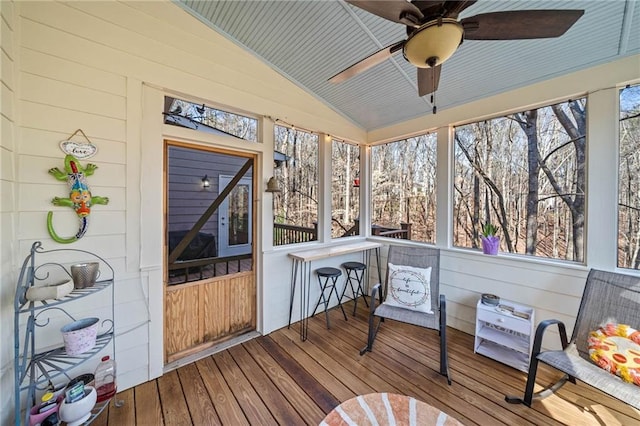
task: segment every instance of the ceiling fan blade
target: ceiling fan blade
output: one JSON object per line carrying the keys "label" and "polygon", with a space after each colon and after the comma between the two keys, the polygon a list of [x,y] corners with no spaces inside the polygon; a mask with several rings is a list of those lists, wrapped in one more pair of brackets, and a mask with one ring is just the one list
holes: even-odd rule
{"label": "ceiling fan blade", "polygon": [[417,73],[418,93],[420,97],[424,96],[437,90],[439,82],[441,70],[441,64],[432,68],[417,68]]}
{"label": "ceiling fan blade", "polygon": [[584,10],[524,10],[520,11],[506,11],[481,14],[460,20],[465,30],[464,38],[472,40],[503,40],[549,38],[561,36],[583,15]]}
{"label": "ceiling fan blade", "polygon": [[405,0],[345,0],[346,2],[366,11],[373,14],[389,20],[395,22],[414,27],[419,27],[423,16],[419,9],[414,5]]}
{"label": "ceiling fan blade", "polygon": [[332,83],[339,83],[344,81],[371,68],[389,58],[395,52],[402,49],[405,42],[404,40],[386,47],[378,51],[358,62],[345,69],[332,77],[328,81]]}

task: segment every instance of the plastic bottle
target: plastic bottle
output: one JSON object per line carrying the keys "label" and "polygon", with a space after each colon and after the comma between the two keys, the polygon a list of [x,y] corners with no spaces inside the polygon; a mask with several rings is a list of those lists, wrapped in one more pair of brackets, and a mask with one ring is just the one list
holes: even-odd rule
{"label": "plastic bottle", "polygon": [[107,355],[103,357],[100,363],[97,367],[94,374],[95,385],[97,396],[97,402],[101,402],[109,399],[113,397],[117,391],[116,378],[116,362]]}
{"label": "plastic bottle", "polygon": [[38,410],[38,413],[44,413],[49,411],[56,407],[56,399],[54,398],[54,394],[51,392],[47,392],[42,396],[41,401],[41,403]]}
{"label": "plastic bottle", "polygon": [[40,425],[43,426],[58,426],[60,423],[59,417],[57,413],[55,412],[54,412],[45,419],[44,419]]}

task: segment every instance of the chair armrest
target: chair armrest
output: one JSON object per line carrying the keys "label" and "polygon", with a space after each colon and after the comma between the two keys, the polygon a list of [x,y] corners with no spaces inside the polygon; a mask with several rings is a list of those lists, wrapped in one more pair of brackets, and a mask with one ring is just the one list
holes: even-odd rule
{"label": "chair armrest", "polygon": [[562,321],[553,319],[549,319],[547,320],[543,320],[538,326],[536,330],[532,352],[532,358],[537,356],[540,352],[543,338],[545,332],[548,327],[554,324],[557,324],[563,350],[567,348],[568,342],[566,331],[566,327]]}
{"label": "chair armrest", "polygon": [[375,299],[377,294],[378,298],[378,302],[381,303],[382,303],[381,297],[381,285],[382,284],[378,283],[372,288],[371,293],[371,298],[372,305],[373,307],[373,302]]}
{"label": "chair armrest", "polygon": [[439,300],[440,321],[441,326],[446,326],[446,299],[445,295],[441,294],[440,293]]}

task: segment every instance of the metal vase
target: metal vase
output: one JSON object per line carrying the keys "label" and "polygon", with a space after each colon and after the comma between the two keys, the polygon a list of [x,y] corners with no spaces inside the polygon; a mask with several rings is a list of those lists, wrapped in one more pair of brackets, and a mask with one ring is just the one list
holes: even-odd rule
{"label": "metal vase", "polygon": [[82,289],[88,287],[90,287],[94,285],[99,275],[99,262],[89,262],[83,263],[75,264],[70,267],[71,271],[71,275],[73,280],[75,289]]}

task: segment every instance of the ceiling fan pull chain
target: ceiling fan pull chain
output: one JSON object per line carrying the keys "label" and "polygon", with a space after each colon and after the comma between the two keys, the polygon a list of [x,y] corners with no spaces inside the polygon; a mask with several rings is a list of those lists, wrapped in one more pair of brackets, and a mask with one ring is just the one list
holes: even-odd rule
{"label": "ceiling fan pull chain", "polygon": [[[435,93],[434,91],[431,95],[431,99],[430,99],[433,106],[432,111],[434,115],[436,114],[437,110],[437,108],[435,104]],[[435,85],[435,74],[431,74],[434,76],[432,78]]]}

